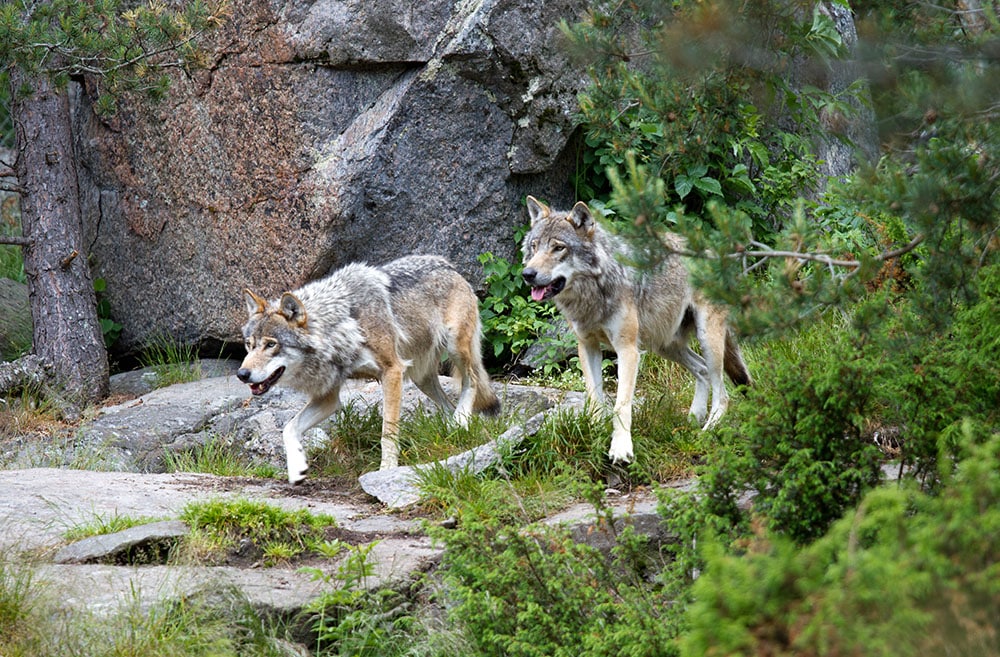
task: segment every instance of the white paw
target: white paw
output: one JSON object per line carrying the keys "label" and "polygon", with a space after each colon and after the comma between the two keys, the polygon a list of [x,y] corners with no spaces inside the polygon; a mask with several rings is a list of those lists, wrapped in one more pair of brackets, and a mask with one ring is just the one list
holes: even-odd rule
{"label": "white paw", "polygon": [[304,451],[300,448],[296,449],[292,449],[286,452],[286,456],[289,484],[296,484],[305,479],[308,466]]}
{"label": "white paw", "polygon": [[630,434],[624,433],[614,433],[608,454],[612,463],[629,462],[634,458],[632,441]]}
{"label": "white paw", "polygon": [[707,431],[711,429],[717,425],[720,421],[723,414],[723,410],[718,412],[713,412],[709,417],[702,427],[702,431]]}
{"label": "white paw", "polygon": [[460,407],[456,411],[454,415],[454,419],[457,424],[464,429],[468,429],[470,421],[471,416],[471,412],[467,410]]}

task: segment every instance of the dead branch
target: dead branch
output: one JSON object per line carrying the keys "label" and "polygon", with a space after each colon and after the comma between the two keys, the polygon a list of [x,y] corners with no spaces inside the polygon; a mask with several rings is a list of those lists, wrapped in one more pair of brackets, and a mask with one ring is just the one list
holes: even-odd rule
{"label": "dead branch", "polygon": [[[754,249],[750,250],[745,249],[721,255],[711,251],[703,251],[699,252],[687,249],[676,248],[661,240],[661,244],[667,252],[693,258],[714,259],[758,259],[755,263],[746,268],[746,272],[756,269],[764,262],[773,258],[793,259],[802,262],[816,262],[831,267],[848,268],[854,270],[846,275],[852,277],[860,268],[863,262],[856,260],[838,259],[824,253],[814,253],[789,250],[774,250],[759,242],[750,242]],[[873,258],[877,262],[883,262],[900,257],[914,250],[926,237],[922,234],[918,234],[907,244],[896,249],[884,251]]]}

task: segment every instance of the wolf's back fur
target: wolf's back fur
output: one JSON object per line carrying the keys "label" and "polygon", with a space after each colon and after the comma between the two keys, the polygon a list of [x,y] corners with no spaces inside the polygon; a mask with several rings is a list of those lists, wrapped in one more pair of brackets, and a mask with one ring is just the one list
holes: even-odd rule
{"label": "wolf's back fur", "polygon": [[[340,388],[348,378],[374,378],[382,381],[384,390],[382,468],[395,467],[398,462],[397,436],[403,376],[410,377],[419,388],[441,407],[454,411],[456,420],[465,425],[472,412],[498,413],[499,405],[481,361],[481,333],[477,299],[470,285],[447,260],[434,256],[409,256],[378,267],[354,263],[269,302],[246,290],[249,319],[243,329],[248,353],[237,375],[257,394],[262,394],[279,381],[308,395],[309,403],[283,430],[291,482],[301,480],[306,466],[300,436],[338,409]],[[448,399],[438,381],[438,369],[445,352],[451,357],[453,373],[462,386],[457,407]]]}
{"label": "wolf's back fur", "polygon": [[[725,309],[709,303],[691,287],[686,267],[678,253],[669,253],[648,270],[640,270],[625,264],[636,257],[624,243],[597,224],[586,204],[579,203],[569,212],[556,211],[528,196],[528,208],[532,223],[523,243],[524,277],[531,287],[534,300],[551,299],[566,318],[579,340],[580,358],[589,397],[596,407],[603,402],[600,344],[608,344],[618,353],[618,388],[613,417],[614,432],[609,453],[613,461],[632,459],[631,410],[640,348],[650,350],[689,369],[696,379],[696,389],[690,412],[708,428],[719,420],[729,402],[722,375],[724,370],[740,386],[752,383],[735,338],[727,326]],[[675,234],[661,235],[669,251],[683,250],[683,240]],[[701,341],[701,355],[693,351],[688,345],[693,334]],[[711,413],[706,409],[710,390],[712,395]]]}

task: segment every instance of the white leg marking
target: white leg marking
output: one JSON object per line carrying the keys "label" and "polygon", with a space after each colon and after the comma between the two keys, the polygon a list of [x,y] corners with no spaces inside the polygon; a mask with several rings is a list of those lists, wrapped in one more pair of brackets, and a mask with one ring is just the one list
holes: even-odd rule
{"label": "white leg marking", "polygon": [[289,483],[296,484],[303,480],[308,467],[306,456],[302,443],[304,433],[332,415],[340,407],[339,386],[323,397],[311,399],[307,404],[284,428],[282,433],[285,451]]}
{"label": "white leg marking", "polygon": [[631,461],[634,457],[631,432],[632,410],[639,360],[639,352],[636,344],[618,344],[616,351],[618,358],[618,383],[615,406],[612,421],[613,430],[611,443],[608,454],[613,463]]}
{"label": "white leg marking", "polygon": [[585,341],[581,339],[578,343],[578,352],[582,373],[583,373],[587,398],[591,405],[591,412],[598,415],[604,412],[604,399],[603,382],[601,366],[603,358],[599,343],[595,341]]}

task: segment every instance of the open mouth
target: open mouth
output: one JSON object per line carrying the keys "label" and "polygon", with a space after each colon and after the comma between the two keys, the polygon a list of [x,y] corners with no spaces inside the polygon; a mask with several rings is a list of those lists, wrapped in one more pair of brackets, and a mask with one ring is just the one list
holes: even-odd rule
{"label": "open mouth", "polygon": [[256,396],[266,393],[280,378],[285,370],[285,366],[280,366],[264,381],[257,383],[251,383],[249,384],[252,395]]}
{"label": "open mouth", "polygon": [[531,289],[531,296],[534,301],[543,301],[551,298],[560,292],[564,286],[566,281],[565,277],[560,276],[547,285],[543,286],[533,286]]}

